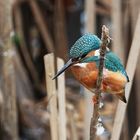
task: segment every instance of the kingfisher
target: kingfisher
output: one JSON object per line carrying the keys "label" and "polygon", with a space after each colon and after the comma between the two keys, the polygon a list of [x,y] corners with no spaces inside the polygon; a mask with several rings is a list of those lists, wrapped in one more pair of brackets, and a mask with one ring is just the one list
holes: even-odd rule
{"label": "kingfisher", "polygon": [[[54,79],[60,75],[62,73],[68,68],[70,68],[75,78],[85,87],[92,92],[95,93],[96,89],[96,84],[98,76],[99,69],[100,53],[101,40],[95,35],[90,33],[83,35],[82,37],[77,40],[71,48],[69,53],[70,57],[69,61],[63,66],[53,78]],[[102,93],[109,93],[115,95],[121,100],[126,103],[125,92],[125,86],[128,81],[129,83],[129,79],[127,74],[118,56],[114,53],[108,48],[107,49],[106,54],[104,60],[103,77],[102,81],[101,88]]]}

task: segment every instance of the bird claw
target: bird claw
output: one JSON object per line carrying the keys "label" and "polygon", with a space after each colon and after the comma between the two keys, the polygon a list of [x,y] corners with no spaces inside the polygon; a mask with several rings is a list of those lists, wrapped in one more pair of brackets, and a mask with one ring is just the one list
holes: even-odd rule
{"label": "bird claw", "polygon": [[99,103],[98,98],[97,94],[96,96],[95,94],[92,98],[93,104],[98,104]]}

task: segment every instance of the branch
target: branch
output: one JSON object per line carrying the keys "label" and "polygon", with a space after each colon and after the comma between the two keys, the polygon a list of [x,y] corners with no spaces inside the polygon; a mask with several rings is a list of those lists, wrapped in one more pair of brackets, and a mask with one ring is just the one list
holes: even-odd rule
{"label": "branch", "polygon": [[95,140],[96,136],[96,127],[98,122],[99,114],[100,104],[101,92],[101,88],[103,73],[104,62],[104,58],[106,53],[106,48],[108,45],[110,41],[109,35],[109,31],[107,27],[104,24],[102,27],[102,38],[101,36],[102,43],[100,47],[100,59],[99,68],[98,77],[96,85],[96,90],[94,98],[96,98],[96,102],[94,103],[94,107],[93,107],[94,109],[93,114],[91,119],[90,130],[90,140]]}

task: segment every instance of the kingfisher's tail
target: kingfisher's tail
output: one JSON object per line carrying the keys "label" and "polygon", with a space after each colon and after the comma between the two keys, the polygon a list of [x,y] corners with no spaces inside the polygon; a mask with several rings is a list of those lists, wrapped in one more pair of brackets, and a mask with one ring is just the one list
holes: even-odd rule
{"label": "kingfisher's tail", "polygon": [[125,103],[127,103],[127,101],[125,95],[125,89],[123,89],[122,92],[121,92],[118,94],[116,94],[119,99]]}
{"label": "kingfisher's tail", "polygon": [[123,95],[117,95],[118,98],[125,103],[127,103],[127,101],[125,95],[121,96]]}

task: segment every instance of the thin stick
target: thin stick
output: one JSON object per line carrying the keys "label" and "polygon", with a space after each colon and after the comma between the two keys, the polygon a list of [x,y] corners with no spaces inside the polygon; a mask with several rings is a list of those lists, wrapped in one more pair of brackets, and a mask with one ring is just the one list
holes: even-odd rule
{"label": "thin stick", "polygon": [[58,122],[57,115],[58,117],[57,106],[57,102],[56,89],[56,85],[54,80],[52,80],[52,75],[53,77],[55,69],[54,66],[54,55],[52,54],[47,54],[49,55],[45,55],[44,58],[45,67],[46,79],[46,85],[47,89],[48,97],[49,98],[53,96],[54,97],[50,100],[49,105],[50,103],[50,118],[51,134],[51,140],[58,140]]}
{"label": "thin stick", "polygon": [[[58,99],[59,115],[59,131],[58,129],[59,135],[59,140],[66,140],[66,107],[65,92],[65,78],[63,73],[59,78],[58,76]],[[64,65],[64,61],[62,59],[58,58],[57,61],[57,68],[59,69]]]}
{"label": "thin stick", "polygon": [[108,28],[104,25],[102,27],[102,39],[101,37],[102,43],[100,47],[100,57],[99,70],[98,77],[96,85],[96,89],[97,89],[95,94],[97,101],[94,105],[94,109],[92,119],[91,117],[90,132],[90,140],[95,140],[96,138],[96,126],[98,122],[99,114],[100,105],[101,91],[101,86],[103,74],[104,61],[104,57],[106,53],[106,48],[109,42],[109,32]]}

